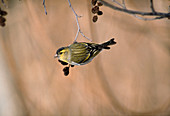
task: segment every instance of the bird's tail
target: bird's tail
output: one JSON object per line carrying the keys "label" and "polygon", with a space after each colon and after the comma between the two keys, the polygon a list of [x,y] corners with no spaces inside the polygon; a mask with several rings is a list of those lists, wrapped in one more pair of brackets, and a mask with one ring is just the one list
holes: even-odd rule
{"label": "bird's tail", "polygon": [[110,49],[110,47],[108,47],[108,46],[116,44],[116,41],[115,43],[114,38],[112,38],[112,39],[104,43],[100,44],[103,49]]}

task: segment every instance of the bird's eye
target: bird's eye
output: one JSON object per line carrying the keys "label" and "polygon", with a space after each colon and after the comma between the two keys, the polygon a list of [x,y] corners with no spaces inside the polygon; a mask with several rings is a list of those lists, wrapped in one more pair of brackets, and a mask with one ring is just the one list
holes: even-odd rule
{"label": "bird's eye", "polygon": [[61,55],[63,52],[60,52]]}

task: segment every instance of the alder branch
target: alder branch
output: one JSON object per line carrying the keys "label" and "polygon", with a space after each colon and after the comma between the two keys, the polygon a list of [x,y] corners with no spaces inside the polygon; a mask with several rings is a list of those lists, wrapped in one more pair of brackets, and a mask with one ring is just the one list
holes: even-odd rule
{"label": "alder branch", "polygon": [[[130,14],[131,14],[136,17],[143,20],[154,20],[159,19],[168,18],[170,17],[170,13],[156,12],[153,5],[153,0],[150,0],[150,2],[151,6],[150,6],[152,10],[152,12],[143,12],[139,11],[129,10],[126,8],[124,0],[122,0],[122,4],[121,4],[115,0],[111,0],[120,6],[122,7],[117,7],[116,5],[112,4],[109,3],[103,0],[97,0],[101,2],[106,6],[115,10],[116,10]],[[137,16],[137,15],[146,16],[155,16],[155,18],[145,18]]]}
{"label": "alder branch", "polygon": [[[130,14],[133,16],[141,20],[146,20],[144,21],[149,20],[154,20],[163,18],[165,17],[159,17],[151,18],[147,18],[141,17],[135,14]],[[115,0],[112,0],[112,1],[121,7],[125,9],[127,9],[125,3],[125,2],[126,1],[122,0],[122,4]]]}
{"label": "alder branch", "polygon": [[78,19],[78,18],[82,17],[78,15],[77,14],[73,8],[71,4],[70,0],[68,0],[70,8],[71,8],[76,18],[76,21],[78,29],[76,35],[74,42],[78,41],[77,40],[77,36],[78,38],[79,33],[84,37],[90,41],[92,41],[92,40],[85,36],[82,31],[81,32],[80,25]]}

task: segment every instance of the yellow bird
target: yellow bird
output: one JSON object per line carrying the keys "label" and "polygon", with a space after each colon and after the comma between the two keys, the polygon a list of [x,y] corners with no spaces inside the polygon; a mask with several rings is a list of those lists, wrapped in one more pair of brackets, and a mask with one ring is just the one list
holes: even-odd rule
{"label": "yellow bird", "polygon": [[66,67],[63,70],[66,76],[69,74],[69,68],[70,66],[79,65],[83,65],[88,63],[97,55],[104,49],[109,49],[111,48],[108,46],[112,45],[117,44],[115,43],[114,38],[110,40],[101,44],[92,43],[82,42],[75,42],[72,44],[66,47],[63,47],[59,48],[56,52],[56,56],[55,54],[54,58],[58,58],[58,61],[62,63],[60,64],[67,65],[69,64],[69,67]]}

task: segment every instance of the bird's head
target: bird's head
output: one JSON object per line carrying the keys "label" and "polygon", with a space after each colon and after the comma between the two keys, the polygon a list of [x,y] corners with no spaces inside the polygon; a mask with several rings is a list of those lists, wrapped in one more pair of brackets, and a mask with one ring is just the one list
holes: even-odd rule
{"label": "bird's head", "polygon": [[59,48],[56,52],[56,56],[55,54],[54,58],[58,58],[60,60],[68,63],[69,57],[69,48],[67,47],[63,47]]}

